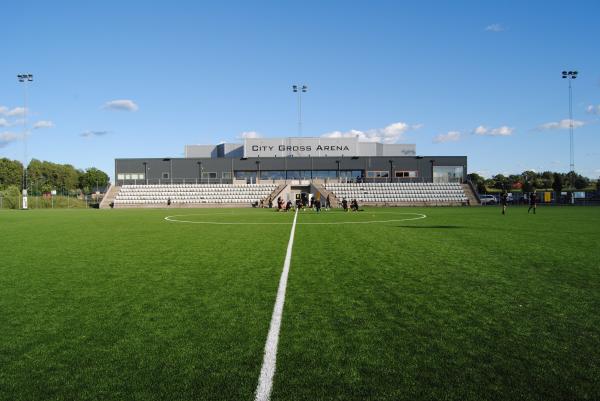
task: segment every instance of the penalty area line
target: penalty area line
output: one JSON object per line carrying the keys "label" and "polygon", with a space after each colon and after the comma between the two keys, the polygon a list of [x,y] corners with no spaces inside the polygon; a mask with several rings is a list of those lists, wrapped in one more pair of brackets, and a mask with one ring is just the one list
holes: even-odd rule
{"label": "penalty area line", "polygon": [[292,226],[282,273],[281,275],[269,330],[264,350],[264,355],[263,362],[255,395],[255,401],[269,401],[272,390],[274,374],[275,374],[277,350],[286,290],[288,275],[290,267],[298,210],[296,210]]}

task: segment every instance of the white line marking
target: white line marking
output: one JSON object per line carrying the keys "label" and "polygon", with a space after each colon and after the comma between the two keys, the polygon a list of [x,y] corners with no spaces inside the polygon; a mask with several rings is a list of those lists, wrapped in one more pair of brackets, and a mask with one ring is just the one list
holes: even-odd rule
{"label": "white line marking", "polygon": [[269,401],[272,389],[276,365],[276,359],[280,329],[285,298],[287,282],[291,259],[297,217],[299,212],[296,210],[292,226],[282,273],[279,284],[278,290],[264,352],[264,357],[258,384],[256,390],[255,401]]}
{"label": "white line marking", "polygon": [[[427,217],[427,215],[418,213],[399,213],[399,214],[415,216],[417,217],[399,219],[379,220],[352,221],[330,222],[303,222],[297,224],[299,225],[334,225],[357,224],[362,224],[385,223],[407,221],[423,219]],[[194,215],[173,215],[171,216],[167,216],[163,219],[170,222],[181,223],[201,224],[224,225],[288,225],[289,222],[228,222],[204,221],[184,220],[177,219],[179,217],[183,217],[192,216]]]}

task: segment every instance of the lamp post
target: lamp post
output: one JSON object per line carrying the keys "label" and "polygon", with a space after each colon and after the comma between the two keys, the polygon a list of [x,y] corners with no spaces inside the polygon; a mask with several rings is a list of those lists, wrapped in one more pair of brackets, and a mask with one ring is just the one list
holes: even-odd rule
{"label": "lamp post", "polygon": [[423,159],[423,156],[416,156],[417,164],[417,169],[420,181],[422,182],[422,175],[420,169],[420,160]]}
{"label": "lamp post", "polygon": [[433,184],[434,180],[434,164],[435,160],[433,159],[430,160],[431,166],[431,171],[432,181],[431,181]]}
{"label": "lamp post", "polygon": [[24,152],[23,173],[22,182],[23,180],[22,191],[22,209],[27,209],[27,161],[28,157],[27,152],[27,140],[28,136],[27,127],[27,89],[28,83],[33,81],[33,75],[28,73],[28,74],[17,74],[18,82],[24,83],[24,98],[23,121],[23,130]]}
{"label": "lamp post", "polygon": [[569,135],[570,141],[570,171],[575,171],[574,162],[574,141],[573,124],[572,101],[572,86],[571,81],[577,78],[579,72],[575,71],[562,71],[562,78],[568,80],[569,84],[569,131],[570,137]]}
{"label": "lamp post", "polygon": [[143,162],[142,164],[144,165],[144,172],[145,184],[148,185],[147,170],[147,162]]}
{"label": "lamp post", "polygon": [[388,161],[390,165],[389,182],[392,183],[392,179],[393,165],[393,160],[389,159],[391,160]]}
{"label": "lamp post", "polygon": [[292,85],[292,91],[298,94],[297,99],[298,97],[298,135],[302,137],[302,110],[301,101],[302,93],[306,93],[308,89],[309,88],[305,85]]}

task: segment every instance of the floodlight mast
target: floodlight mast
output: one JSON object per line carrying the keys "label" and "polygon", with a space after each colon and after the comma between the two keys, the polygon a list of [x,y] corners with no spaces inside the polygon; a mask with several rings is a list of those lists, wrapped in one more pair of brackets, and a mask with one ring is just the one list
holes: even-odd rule
{"label": "floodlight mast", "polygon": [[302,93],[306,93],[308,89],[308,86],[304,85],[292,85],[292,91],[298,94],[298,135],[302,137],[302,108],[301,103]]}
{"label": "floodlight mast", "polygon": [[577,78],[579,72],[575,71],[562,71],[562,78],[568,80],[569,84],[569,129],[570,151],[570,171],[575,171],[574,158],[574,131],[572,105],[572,86],[571,81]]}
{"label": "floodlight mast", "polygon": [[28,209],[27,200],[27,167],[28,153],[27,142],[28,138],[27,123],[27,89],[28,83],[33,81],[33,75],[29,73],[25,74],[17,74],[18,82],[25,84],[24,85],[24,98],[23,121],[23,131],[24,153],[23,166],[22,189],[22,209]]}

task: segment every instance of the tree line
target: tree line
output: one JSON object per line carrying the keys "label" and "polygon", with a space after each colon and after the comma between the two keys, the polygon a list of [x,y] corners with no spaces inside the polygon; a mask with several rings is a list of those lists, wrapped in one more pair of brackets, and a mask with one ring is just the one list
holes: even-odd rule
{"label": "tree line", "polygon": [[[53,190],[66,191],[70,192],[74,191],[88,193],[96,191],[96,188],[104,188],[109,182],[109,177],[105,172],[93,167],[88,168],[84,170],[76,168],[69,164],[60,164],[32,159],[27,167],[27,187],[31,194],[39,194],[48,193]],[[10,188],[21,188],[23,179],[23,164],[19,161],[6,158],[0,158],[0,190],[6,190]]]}
{"label": "tree line", "polygon": [[539,189],[552,190],[556,192],[560,192],[564,190],[578,190],[595,189],[600,191],[600,179],[594,183],[590,179],[579,174],[573,171],[567,173],[563,173],[547,171],[540,173],[530,171],[525,171],[520,174],[508,175],[498,174],[487,179],[476,173],[472,173],[467,176],[477,188],[478,193],[493,192],[499,190],[520,190],[524,192],[531,192]]}

